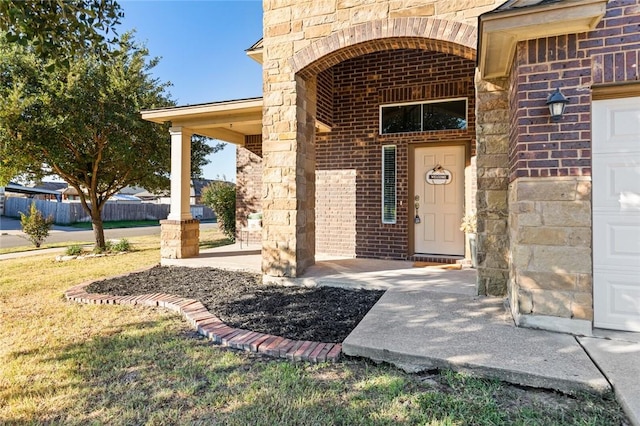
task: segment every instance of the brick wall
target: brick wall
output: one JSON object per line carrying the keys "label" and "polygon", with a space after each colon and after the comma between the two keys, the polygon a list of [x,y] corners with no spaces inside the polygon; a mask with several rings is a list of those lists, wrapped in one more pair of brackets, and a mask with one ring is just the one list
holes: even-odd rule
{"label": "brick wall", "polygon": [[316,235],[316,253],[330,255],[350,257],[356,257],[356,169],[345,169],[343,170],[317,170],[316,175],[316,228],[320,235]]}
{"label": "brick wall", "polygon": [[318,94],[317,99],[317,119],[324,124],[331,126],[333,123],[333,69],[330,68],[318,74],[317,79]]}
{"label": "brick wall", "polygon": [[[341,231],[325,218],[338,210],[355,211],[355,255],[362,257],[389,258],[404,258],[408,255],[409,234],[409,149],[411,145],[457,141],[469,142],[471,150],[475,152],[475,101],[473,80],[475,65],[473,61],[442,53],[407,49],[374,53],[345,61],[333,67],[333,127],[331,133],[319,134],[316,138],[316,155],[318,175],[324,178],[318,180],[317,194],[327,193],[329,189],[320,186],[330,184],[326,177],[342,173],[355,175],[355,206],[351,205],[354,199],[332,200],[330,207],[318,198],[316,206],[317,238],[315,247],[329,247],[334,234]],[[468,97],[468,129],[432,132],[418,132],[379,136],[379,106],[383,104],[447,98]],[[396,224],[381,224],[381,146],[389,144],[397,145],[397,179],[398,219]]]}
{"label": "brick wall", "polygon": [[[528,41],[519,43],[510,82],[511,118],[509,157],[509,225],[511,261],[509,279],[509,297],[516,322],[521,325],[578,333],[590,334],[593,315],[591,187],[591,114],[592,90],[598,85],[637,81],[640,62],[640,9],[638,0],[609,1],[605,17],[593,31]],[[546,99],[558,86],[570,102],[562,119],[556,123],[550,119]]]}
{"label": "brick wall", "polygon": [[[520,177],[573,176],[591,176],[591,86],[595,84],[614,83],[637,80],[640,66],[640,8],[637,0],[609,1],[605,17],[592,32],[566,35],[522,42],[517,47],[515,91],[515,131],[510,150],[510,180]],[[555,88],[559,88],[570,101],[561,122],[550,121],[546,98]]]}
{"label": "brick wall", "polygon": [[[247,226],[247,220],[248,214],[262,211],[262,139],[261,135],[245,136],[245,146],[237,146],[236,151],[236,164],[237,168],[236,179],[236,222],[237,238],[243,237],[239,234],[241,228]],[[256,232],[252,232],[244,236],[246,243],[247,237],[250,244],[261,244],[262,237],[260,233]]]}

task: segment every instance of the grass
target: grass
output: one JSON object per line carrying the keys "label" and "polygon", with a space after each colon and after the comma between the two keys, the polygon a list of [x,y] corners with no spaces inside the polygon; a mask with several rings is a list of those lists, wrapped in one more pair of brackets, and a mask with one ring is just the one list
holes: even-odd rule
{"label": "grass", "polygon": [[[103,227],[106,231],[106,229],[133,228],[136,227],[159,226],[159,220],[140,220],[138,221],[107,221],[103,222]],[[85,229],[89,230],[92,229],[92,222],[76,222],[70,225],[71,226],[77,228]]]}
{"label": "grass", "polygon": [[[67,248],[71,246],[85,246],[94,244],[94,241],[67,241],[69,242],[49,243],[45,243],[39,248],[35,248],[32,244],[18,247],[0,248],[0,255],[10,253],[14,253],[37,250],[41,250],[53,248]],[[211,231],[207,229],[200,229],[201,234],[200,249],[204,249],[213,248],[234,243],[231,239],[223,237],[217,230]],[[91,229],[90,223],[86,229]],[[25,239],[25,245],[29,241]],[[150,223],[154,221],[146,221]]]}
{"label": "grass", "polygon": [[[79,242],[81,241],[67,241],[69,242],[51,243],[44,243],[40,248],[36,248],[32,245],[28,245],[16,247],[0,248],[0,254],[15,253],[28,251],[41,250],[53,248],[63,248],[68,247],[72,245],[86,245],[91,243],[87,241]],[[25,239],[25,245],[27,242]]]}
{"label": "grass", "polygon": [[[75,262],[53,262],[53,256],[40,255],[26,258],[0,261],[0,424],[187,424],[272,425],[330,424],[519,425],[619,425],[624,421],[620,409],[610,395],[603,397],[581,395],[574,397],[520,388],[449,372],[415,375],[406,374],[388,366],[376,366],[360,360],[350,360],[337,364],[310,365],[271,360],[214,346],[194,333],[179,316],[158,309],[74,304],[65,301],[61,294],[69,287],[81,282],[127,272],[156,263],[159,259],[158,236],[131,238],[134,251],[124,256],[88,259]],[[223,240],[217,229],[202,234],[204,241]]]}

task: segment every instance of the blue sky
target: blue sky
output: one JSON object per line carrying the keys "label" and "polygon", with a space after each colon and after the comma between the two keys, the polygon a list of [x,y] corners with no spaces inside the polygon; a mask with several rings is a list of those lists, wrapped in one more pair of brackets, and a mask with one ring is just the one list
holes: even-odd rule
{"label": "blue sky", "polygon": [[[161,57],[160,63],[154,70],[154,75],[162,81],[174,84],[169,91],[178,105],[196,104],[208,102],[262,96],[262,74],[261,65],[246,56],[245,50],[262,37],[262,1],[219,1],[215,0],[197,1],[120,0],[125,16],[119,29],[119,34],[135,28],[137,40],[146,44],[152,57]],[[224,177],[235,182],[235,146],[230,144],[220,152],[212,156],[212,161],[204,170],[204,177],[209,178]]]}

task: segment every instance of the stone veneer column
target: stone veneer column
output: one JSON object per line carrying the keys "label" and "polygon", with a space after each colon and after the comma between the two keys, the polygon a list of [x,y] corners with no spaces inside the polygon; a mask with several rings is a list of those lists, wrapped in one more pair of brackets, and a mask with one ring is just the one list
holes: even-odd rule
{"label": "stone veneer column", "polygon": [[171,127],[170,131],[171,139],[171,201],[170,212],[166,220],[161,221],[161,257],[170,259],[192,257],[199,255],[199,220],[193,219],[190,211],[191,139],[192,131],[179,127]]}
{"label": "stone veneer column", "polygon": [[476,118],[477,140],[477,192],[476,196],[478,227],[478,260],[477,293],[483,295],[506,295],[509,269],[509,238],[507,230],[508,212],[507,204],[509,164],[509,103],[507,90],[476,77]]}
{"label": "stone veneer column", "polygon": [[591,177],[537,177],[533,178],[520,178],[511,183],[509,192],[510,228],[512,260],[509,284],[509,298],[513,315],[518,325],[587,335],[591,334],[591,322],[593,318],[591,226]]}
{"label": "stone veneer column", "polygon": [[[269,62],[265,61],[263,140],[263,235],[262,270],[266,275],[296,277],[309,266],[313,264],[315,259],[315,147],[313,143],[315,116],[315,78],[308,81],[292,73],[284,58],[280,58],[280,65],[289,71],[275,75],[268,71]],[[266,44],[267,56],[270,51]],[[285,81],[288,76],[291,80]]]}

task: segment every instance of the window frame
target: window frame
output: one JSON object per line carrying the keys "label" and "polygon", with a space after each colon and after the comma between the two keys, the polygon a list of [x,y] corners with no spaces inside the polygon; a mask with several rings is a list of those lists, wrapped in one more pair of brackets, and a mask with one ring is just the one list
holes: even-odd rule
{"label": "window frame", "polygon": [[[411,133],[436,132],[441,131],[464,131],[468,130],[469,106],[469,101],[468,97],[456,97],[454,98],[448,98],[431,100],[383,104],[379,104],[379,135],[384,136]],[[466,126],[462,129],[451,129],[429,130],[411,131],[388,133],[383,133],[383,108],[393,107],[415,105],[421,105],[420,117],[421,117],[421,130],[424,125],[424,112],[422,105],[440,103],[452,102],[454,101],[465,101],[465,120]]]}

